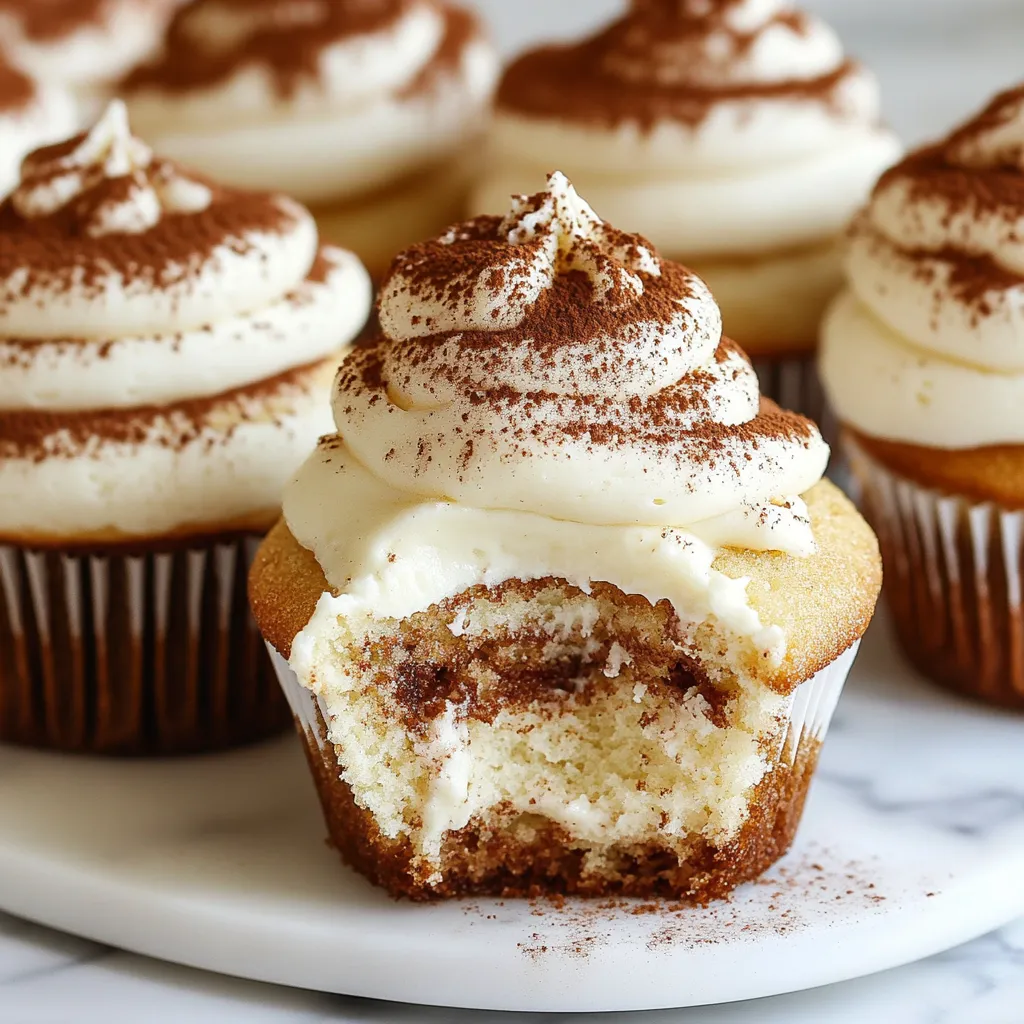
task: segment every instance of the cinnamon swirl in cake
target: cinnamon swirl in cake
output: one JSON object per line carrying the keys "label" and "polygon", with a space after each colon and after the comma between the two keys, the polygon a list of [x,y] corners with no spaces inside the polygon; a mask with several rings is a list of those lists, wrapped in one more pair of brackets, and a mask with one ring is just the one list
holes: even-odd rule
{"label": "cinnamon swirl in cake", "polygon": [[821,478],[829,452],[813,424],[761,397],[748,358],[722,332],[719,309],[703,281],[644,240],[603,223],[559,173],[542,193],[514,198],[506,214],[472,220],[398,256],[379,293],[380,337],[347,355],[333,387],[334,426],[286,490],[283,518],[258,553],[250,580],[251,602],[305,736],[331,835],[347,862],[394,893],[423,898],[471,893],[576,892],[715,897],[763,870],[790,844],[829,717],[875,602],[880,572],[874,536],[845,499]]}

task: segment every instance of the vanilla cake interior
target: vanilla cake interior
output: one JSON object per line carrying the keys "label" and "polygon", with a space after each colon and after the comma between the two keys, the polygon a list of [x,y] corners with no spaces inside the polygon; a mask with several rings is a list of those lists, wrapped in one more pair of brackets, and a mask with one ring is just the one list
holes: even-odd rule
{"label": "vanilla cake interior", "polygon": [[[394,893],[419,898],[475,893],[518,895],[555,891],[589,894],[664,895],[705,900],[723,895],[776,860],[792,841],[818,750],[818,737],[789,730],[797,682],[823,668],[856,639],[863,624],[844,612],[848,636],[834,630],[827,651],[800,643],[800,624],[827,595],[792,589],[799,581],[788,574],[834,568],[844,519],[854,535],[841,560],[858,571],[873,558],[874,542],[832,485],[822,484],[810,501],[820,551],[808,560],[761,554],[761,573],[748,586],[764,615],[774,609],[796,639],[783,663],[770,672],[730,646],[712,623],[682,625],[666,601],[656,605],[600,582],[586,592],[554,578],[472,589],[402,620],[333,618],[330,631],[318,633],[306,686],[317,695],[316,721],[308,731],[309,751],[333,841],[348,862]],[[252,597],[266,636],[287,636],[306,623],[325,584],[317,562],[280,524],[254,568]],[[878,579],[847,572],[843,588],[869,612]],[[275,581],[303,577],[305,596],[291,607],[273,603]],[[759,558],[748,552],[730,552],[721,563],[750,568]],[[268,625],[266,611],[273,606],[279,621]],[[287,658],[291,644],[286,640],[276,647]]]}

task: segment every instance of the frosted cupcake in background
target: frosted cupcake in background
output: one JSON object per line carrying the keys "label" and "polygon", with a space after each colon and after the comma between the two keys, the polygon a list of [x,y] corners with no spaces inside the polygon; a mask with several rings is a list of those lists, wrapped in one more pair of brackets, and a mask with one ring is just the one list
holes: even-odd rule
{"label": "frosted cupcake in background", "polygon": [[134,66],[153,55],[161,41],[169,19],[181,0],[0,0],[0,46],[7,50],[17,65],[41,81],[66,86],[78,99],[80,118],[92,119],[109,97],[114,84]]}
{"label": "frosted cupcake in background", "polygon": [[378,278],[400,248],[437,232],[461,214],[498,72],[497,58],[473,15],[453,5],[428,0],[198,0],[182,10],[171,25],[161,58],[133,73],[122,86],[137,132],[169,155],[239,187],[280,189],[311,207],[324,237],[354,250]]}
{"label": "frosted cupcake in background", "polygon": [[31,151],[41,146],[67,137],[76,130],[78,119],[77,107],[70,93],[59,85],[41,82],[17,68],[0,51],[0,199],[18,183],[21,160]]}
{"label": "frosted cupcake in background", "polygon": [[0,740],[74,751],[157,755],[217,748],[265,736],[290,720],[246,609],[244,581],[251,550],[278,515],[282,488],[316,439],[332,426],[326,400],[341,351],[364,323],[370,302],[370,279],[353,254],[319,244],[315,224],[305,208],[279,195],[226,189],[155,155],[130,134],[123,105],[114,103],[90,132],[28,156],[20,183],[0,207]]}
{"label": "frosted cupcake in background", "polygon": [[498,92],[490,168],[474,194],[472,212],[499,208],[508,194],[522,191],[554,165],[563,169],[603,215],[650,238],[666,257],[686,263],[708,283],[723,313],[725,329],[754,358],[764,391],[787,405],[820,420],[821,402],[812,357],[822,311],[841,285],[839,237],[881,171],[899,156],[899,142],[880,123],[879,89],[873,74],[844,55],[840,41],[823,22],[778,0],[632,0],[628,14],[593,37],[576,44],[548,46],[523,55],[507,69]]}
{"label": "frosted cupcake in background", "polygon": [[258,553],[249,582],[253,607],[303,731],[331,838],[348,862],[393,893],[422,899],[474,893],[663,895],[705,901],[758,874],[786,851],[795,833],[822,739],[877,597],[881,570],[874,535],[849,502],[822,475],[829,453],[813,423],[760,397],[756,377],[740,348],[723,336],[720,312],[706,286],[686,268],[661,258],[647,240],[604,224],[558,173],[539,194],[506,200],[505,213],[465,223],[398,256],[379,293],[380,336],[348,354],[339,372],[332,402],[336,430],[323,439],[285,492],[284,517]]}
{"label": "frosted cupcake in background", "polygon": [[847,264],[849,287],[836,301],[824,324],[821,368],[826,389],[847,432],[854,469],[862,487],[866,512],[878,531],[885,561],[888,601],[899,638],[913,663],[937,682],[996,703],[1024,707],[1024,615],[1021,572],[1024,559],[1024,143],[1024,89],[1005,92],[949,138],[914,153],[882,177],[852,232]]}

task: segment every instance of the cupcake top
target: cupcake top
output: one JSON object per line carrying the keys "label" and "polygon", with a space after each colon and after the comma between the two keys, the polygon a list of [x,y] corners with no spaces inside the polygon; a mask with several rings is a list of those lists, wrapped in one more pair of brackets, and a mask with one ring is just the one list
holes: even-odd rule
{"label": "cupcake top", "polygon": [[429,0],[195,0],[178,13],[168,32],[161,57],[131,74],[122,87],[138,131],[168,153],[231,183],[251,187],[279,187],[304,202],[319,203],[349,198],[433,166],[480,130],[497,74],[497,59],[474,17],[463,9]]}
{"label": "cupcake top", "polygon": [[21,160],[29,152],[40,146],[66,137],[75,130],[77,117],[76,106],[70,94],[59,86],[42,83],[13,65],[5,56],[0,55],[0,197],[7,194],[18,181]]}
{"label": "cupcake top", "polygon": [[557,577],[587,589],[591,581],[606,581],[655,601],[669,599],[684,623],[717,617],[725,629],[770,657],[780,657],[786,638],[763,626],[746,601],[745,581],[728,579],[710,567],[720,545],[801,555],[814,551],[812,531],[800,495],[820,480],[829,452],[813,424],[760,398],[756,376],[742,351],[722,336],[720,312],[704,283],[683,267],[662,259],[645,239],[613,229],[598,218],[561,174],[553,174],[544,192],[515,198],[505,216],[479,217],[397,257],[378,299],[381,336],[348,354],[339,372],[332,401],[337,434],[325,438],[286,493],[285,518],[295,538],[315,555],[337,592],[331,613],[403,617],[478,584]]}
{"label": "cupcake top", "polygon": [[60,82],[76,87],[89,88],[115,81],[153,53],[173,8],[181,0],[0,0],[0,42],[12,55],[18,65],[42,80]]}
{"label": "cupcake top", "polygon": [[983,111],[944,140],[916,151],[882,176],[866,208],[852,228],[847,263],[850,290],[834,306],[824,328],[823,375],[841,418],[863,433],[883,439],[951,449],[1024,443],[1024,421],[1019,413],[1024,399],[1024,86],[998,95]]}
{"label": "cupcake top", "polygon": [[536,169],[558,163],[614,217],[637,227],[670,252],[701,256],[745,253],[817,242],[842,229],[879,171],[896,157],[899,145],[879,123],[879,85],[865,68],[844,56],[840,42],[828,25],[780,0],[632,0],[626,16],[579,44],[547,46],[523,55],[509,67],[500,86],[494,135],[496,178],[479,202],[496,199],[510,162]]}
{"label": "cupcake top", "polygon": [[304,208],[283,196],[226,189],[157,156],[130,134],[123,104],[114,103],[90,132],[26,157],[20,183],[0,207],[0,495],[0,537],[109,540],[195,531],[201,527],[273,519],[281,485],[328,422],[321,411],[333,353],[358,333],[369,308],[369,281],[358,261],[348,253],[318,245],[315,224]]}

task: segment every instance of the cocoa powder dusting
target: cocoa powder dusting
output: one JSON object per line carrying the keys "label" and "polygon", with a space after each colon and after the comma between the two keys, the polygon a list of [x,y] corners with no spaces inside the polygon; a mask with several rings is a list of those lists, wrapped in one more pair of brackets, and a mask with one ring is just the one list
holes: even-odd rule
{"label": "cocoa powder dusting", "polygon": [[6,112],[22,110],[32,102],[36,95],[36,87],[32,80],[5,60],[0,57],[0,112]]}
{"label": "cocoa powder dusting", "polygon": [[[283,0],[200,0],[178,11],[170,26],[161,56],[131,72],[122,85],[127,92],[150,88],[174,94],[216,87],[250,66],[267,70],[281,98],[288,99],[303,87],[320,88],[322,57],[326,48],[351,38],[388,30],[418,5],[416,0],[307,0],[302,5]],[[432,3],[445,22],[442,39],[431,58],[399,95],[416,95],[429,89],[435,80],[458,63],[468,42],[481,33],[478,21],[473,15],[442,3]],[[218,45],[203,37],[194,24],[210,6],[225,7],[252,20],[254,29],[232,45]]]}
{"label": "cocoa powder dusting", "polygon": [[[99,295],[112,276],[120,276],[126,283],[143,282],[158,285],[178,285],[201,273],[202,265],[222,245],[240,254],[251,250],[250,235],[281,233],[295,223],[295,213],[270,194],[245,192],[218,187],[189,171],[188,179],[207,185],[213,198],[205,211],[182,213],[165,211],[157,225],[140,233],[93,236],[87,231],[93,215],[107,205],[122,201],[136,188],[145,184],[140,171],[130,175],[104,178],[49,216],[25,218],[10,197],[0,205],[0,280],[7,281],[6,290],[0,287],[0,305],[26,298],[41,285],[59,291],[72,288]],[[41,162],[71,153],[85,136],[40,151],[33,159]],[[155,160],[146,173],[153,178],[177,173],[173,164]]]}
{"label": "cocoa powder dusting", "polygon": [[629,122],[647,132],[664,120],[696,126],[720,103],[778,99],[823,104],[841,117],[847,114],[841,86],[858,70],[858,63],[848,60],[830,72],[813,78],[708,84],[715,79],[723,46],[729,47],[734,59],[741,60],[765,30],[785,28],[797,36],[807,34],[809,22],[804,14],[790,10],[779,12],[753,33],[733,29],[728,17],[741,0],[713,0],[695,10],[682,10],[677,0],[633,0],[629,14],[580,44],[544,46],[523,55],[509,66],[498,89],[497,106],[512,113],[613,127]]}
{"label": "cocoa powder dusting", "polygon": [[[403,392],[410,378],[426,367],[438,383],[462,386],[459,365],[435,365],[434,351],[458,334],[458,349],[472,354],[484,380],[501,375],[511,349],[525,353],[526,369],[542,378],[567,348],[578,353],[586,375],[598,383],[612,365],[629,368],[634,345],[642,331],[664,327],[670,333],[678,328],[679,300],[693,295],[693,275],[679,264],[661,260],[659,275],[638,272],[644,293],[637,297],[615,274],[609,290],[597,295],[592,277],[581,270],[560,270],[517,327],[506,330],[464,330],[431,334],[402,342],[402,354],[387,377],[384,366],[392,342],[382,335],[352,355],[341,367],[338,391]],[[556,395],[542,391],[525,393],[497,383],[475,387],[466,395],[471,406],[490,406],[503,437],[523,441],[522,453],[528,456],[527,438],[550,441],[546,418],[528,415],[542,404],[557,407],[559,441],[581,441],[592,449],[626,447],[634,451],[657,450],[660,459],[703,463],[710,469],[721,466],[738,475],[764,442],[774,438],[809,445],[815,434],[809,421],[763,400],[759,415],[748,423],[724,425],[714,422],[713,389],[718,386],[712,374],[698,367],[678,383],[652,394],[620,400],[594,394]],[[499,217],[482,217],[459,226],[444,240],[417,244],[397,258],[385,283],[398,274],[415,294],[434,297],[450,309],[471,303],[482,273],[489,288],[502,289],[523,277],[522,268],[530,262],[536,243],[510,244],[501,234]],[[655,251],[648,241],[605,227],[609,243],[635,257],[640,250]],[[741,351],[730,339],[723,339],[715,356],[719,364]],[[566,255],[570,265],[576,257],[577,240]]]}
{"label": "cocoa powder dusting", "polygon": [[[530,930],[517,945],[521,954],[534,962],[585,959],[603,946],[625,941],[645,946],[651,955],[725,944],[755,944],[774,937],[785,937],[814,928],[828,927],[885,913],[888,900],[878,883],[884,872],[875,860],[851,859],[811,841],[772,867],[759,878],[736,889],[727,899],[715,900],[705,907],[683,899],[604,898],[580,899],[557,894],[533,897],[528,904],[531,923],[519,926]],[[498,922],[504,926],[522,917],[520,904],[494,900],[486,902],[466,901],[462,912],[471,920]],[[920,899],[935,898],[936,892],[922,884]]]}
{"label": "cocoa powder dusting", "polygon": [[[1024,214],[1024,173],[1021,165],[1022,147],[1005,146],[997,159],[987,166],[966,166],[959,161],[958,148],[1004,125],[1010,117],[1018,116],[1024,97],[1024,86],[999,94],[980,114],[953,132],[947,139],[916,149],[882,175],[874,191],[875,198],[895,186],[904,188],[907,202],[943,208],[940,224],[944,231],[950,231],[955,221],[991,218],[1004,221],[1007,240],[1017,241],[1017,225]],[[916,277],[924,285],[935,285],[935,263],[944,264],[948,272],[946,283],[950,292],[969,308],[974,322],[992,312],[992,295],[1024,285],[1024,276],[997,263],[993,258],[949,247],[937,250],[903,248],[901,254],[917,264]]]}
{"label": "cocoa powder dusting", "polygon": [[[0,14],[7,14],[16,18],[25,37],[40,42],[49,42],[62,39],[82,29],[93,29],[103,24],[110,12],[111,0],[0,0]],[[138,0],[139,6],[166,6],[166,0]]]}
{"label": "cocoa powder dusting", "polygon": [[242,422],[273,415],[272,406],[308,392],[308,381],[320,364],[315,363],[288,370],[272,377],[213,396],[182,401],[168,406],[159,405],[112,409],[50,412],[45,410],[0,410],[0,459],[27,459],[39,462],[52,458],[75,458],[99,442],[130,445],[156,443],[177,451],[201,438],[207,427],[215,427],[209,443],[221,443],[227,435],[215,425],[231,416]]}

